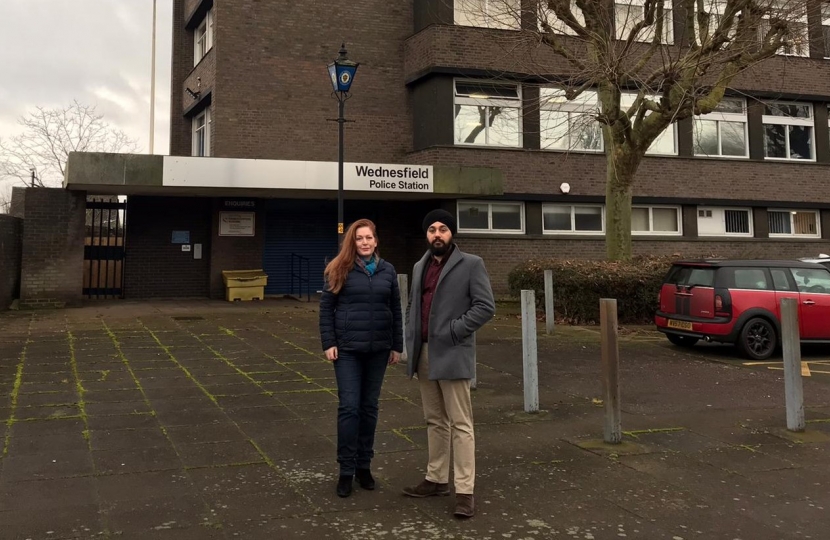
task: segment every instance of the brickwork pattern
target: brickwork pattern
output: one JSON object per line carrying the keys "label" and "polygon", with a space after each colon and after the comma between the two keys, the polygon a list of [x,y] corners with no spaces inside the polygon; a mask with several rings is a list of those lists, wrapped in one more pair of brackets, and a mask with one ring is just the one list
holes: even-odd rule
{"label": "brickwork pattern", "polygon": [[9,215],[0,214],[0,311],[7,309],[14,299],[18,298],[20,289],[20,278],[22,247],[23,220]]}

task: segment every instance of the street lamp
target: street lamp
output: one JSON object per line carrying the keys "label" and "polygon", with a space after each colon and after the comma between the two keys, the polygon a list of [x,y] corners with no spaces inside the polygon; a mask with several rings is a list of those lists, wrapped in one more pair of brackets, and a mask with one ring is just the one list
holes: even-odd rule
{"label": "street lamp", "polygon": [[339,57],[327,66],[333,89],[333,96],[339,101],[339,116],[337,121],[339,125],[339,148],[338,171],[338,245],[342,245],[344,230],[343,203],[344,163],[344,125],[346,121],[344,117],[345,101],[351,97],[349,91],[359,64],[348,59],[344,42],[339,52]]}

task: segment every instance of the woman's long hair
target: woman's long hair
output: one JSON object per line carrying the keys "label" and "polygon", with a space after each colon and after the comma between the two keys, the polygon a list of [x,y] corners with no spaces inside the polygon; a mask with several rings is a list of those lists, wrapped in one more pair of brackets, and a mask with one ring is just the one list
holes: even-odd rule
{"label": "woman's long hair", "polygon": [[[375,224],[371,221],[367,219],[360,219],[351,224],[345,232],[342,246],[338,254],[326,267],[324,273],[324,277],[330,290],[336,294],[340,292],[344,285],[349,272],[353,269],[357,258],[357,253],[356,234],[358,229],[365,227],[370,228],[376,241],[378,241]],[[375,253],[377,256],[378,252],[376,247]]]}

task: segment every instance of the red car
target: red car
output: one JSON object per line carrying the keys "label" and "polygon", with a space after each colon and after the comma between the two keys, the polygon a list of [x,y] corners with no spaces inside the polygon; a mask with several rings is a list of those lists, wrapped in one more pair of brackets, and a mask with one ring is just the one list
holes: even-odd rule
{"label": "red car", "polygon": [[784,298],[798,299],[801,342],[830,342],[830,270],[819,264],[796,261],[758,260],[702,260],[676,262],[667,274],[658,297],[659,307],[655,317],[657,328],[675,345],[690,347],[702,340],[735,344],[746,356],[758,360],[769,358],[778,348],[780,341],[780,301]]}

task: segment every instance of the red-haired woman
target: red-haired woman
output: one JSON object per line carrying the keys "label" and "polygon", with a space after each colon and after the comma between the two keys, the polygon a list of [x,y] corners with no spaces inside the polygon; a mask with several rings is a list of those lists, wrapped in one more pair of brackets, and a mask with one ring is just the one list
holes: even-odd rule
{"label": "red-haired woman", "polygon": [[337,460],[341,469],[336,490],[339,497],[349,497],[355,476],[362,489],[372,490],[376,486],[369,467],[374,454],[373,446],[378,417],[378,401],[387,365],[398,363],[403,346],[400,294],[394,267],[379,257],[377,250],[378,240],[374,223],[366,219],[361,219],[352,224],[345,233],[339,254],[325,269],[325,285],[320,304],[320,334],[326,358],[334,363],[339,398]]}

